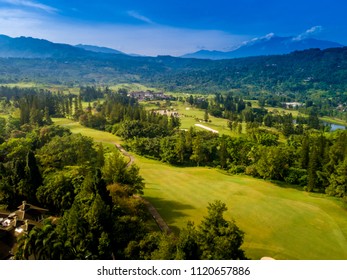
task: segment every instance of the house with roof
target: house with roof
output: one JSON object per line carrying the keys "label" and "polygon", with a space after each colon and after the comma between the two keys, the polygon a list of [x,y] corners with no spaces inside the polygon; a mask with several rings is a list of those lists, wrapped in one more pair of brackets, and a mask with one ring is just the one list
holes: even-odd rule
{"label": "house with roof", "polygon": [[16,211],[12,212],[0,212],[0,259],[9,259],[12,255],[12,250],[16,243],[18,238],[23,234],[30,231],[34,226],[41,226],[41,222],[48,216],[48,210],[43,208],[38,207],[23,201]]}

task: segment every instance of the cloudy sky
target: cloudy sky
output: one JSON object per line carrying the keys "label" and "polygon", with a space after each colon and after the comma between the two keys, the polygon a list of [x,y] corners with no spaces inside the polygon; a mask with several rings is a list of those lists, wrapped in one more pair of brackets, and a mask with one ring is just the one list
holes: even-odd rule
{"label": "cloudy sky", "polygon": [[227,51],[232,49],[243,42],[272,33],[281,36],[294,36],[298,40],[309,37],[334,41],[342,44],[347,45],[347,4],[345,0],[222,0],[104,0],[100,1],[78,0],[0,0],[0,33],[14,37],[21,36],[28,36],[46,39],[54,42],[74,44],[82,43],[110,47],[128,53],[134,53],[148,55],[180,55],[203,49]]}

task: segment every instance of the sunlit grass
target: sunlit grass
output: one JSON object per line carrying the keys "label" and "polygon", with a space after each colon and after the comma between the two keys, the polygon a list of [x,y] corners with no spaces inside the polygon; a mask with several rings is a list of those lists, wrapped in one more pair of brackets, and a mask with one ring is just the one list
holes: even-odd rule
{"label": "sunlit grass", "polygon": [[136,159],[146,183],[145,197],[152,202],[174,231],[186,226],[187,221],[194,221],[197,225],[207,213],[206,208],[209,202],[217,199],[226,203],[229,209],[225,216],[230,219],[234,219],[239,227],[246,232],[244,248],[248,256],[254,259],[259,259],[263,256],[270,256],[277,259],[347,259],[347,227],[346,210],[340,207],[339,202],[322,196],[315,196],[295,189],[280,187],[270,182],[245,176],[228,176],[215,169],[203,168],[182,168],[174,167],[152,160],[141,158]]}
{"label": "sunlit grass", "polygon": [[[317,195],[304,192],[287,186],[245,176],[229,176],[215,169],[200,167],[183,168],[175,167],[156,161],[136,156],[136,163],[140,168],[140,174],[145,180],[146,186],[144,196],[155,206],[171,228],[177,232],[186,225],[187,221],[192,221],[197,225],[207,213],[206,207],[208,203],[218,199],[226,203],[229,209],[226,214],[226,218],[235,220],[238,226],[246,233],[243,247],[248,257],[258,259],[264,256],[270,256],[277,259],[347,259],[347,212],[338,199],[328,198],[324,195]],[[92,137],[97,141],[111,144],[121,139],[111,134],[83,127],[77,123],[67,119],[54,119],[55,123],[71,128],[72,133],[79,133]]]}

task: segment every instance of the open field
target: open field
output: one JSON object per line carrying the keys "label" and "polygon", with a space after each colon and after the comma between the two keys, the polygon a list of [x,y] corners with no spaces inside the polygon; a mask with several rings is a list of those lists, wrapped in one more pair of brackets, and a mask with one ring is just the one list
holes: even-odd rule
{"label": "open field", "polygon": [[79,92],[79,87],[70,87],[63,85],[45,84],[41,83],[29,82],[19,82],[17,83],[12,83],[0,84],[0,86],[12,87],[25,88],[29,88],[42,89],[49,90],[53,92],[56,92],[61,91],[59,92],[78,94]]}
{"label": "open field", "polygon": [[1,83],[0,86],[14,87],[23,88],[43,88],[44,86],[43,84],[32,82],[19,82],[17,83]]}
{"label": "open field", "polygon": [[[282,187],[270,182],[245,176],[232,176],[226,175],[215,169],[203,168],[179,168],[141,157],[136,157],[136,163],[140,168],[141,174],[145,180],[146,186],[144,197],[154,205],[172,229],[176,231],[185,226],[187,221],[194,221],[197,225],[207,213],[206,207],[208,203],[217,199],[226,203],[229,209],[225,216],[229,219],[233,218],[241,229],[246,233],[244,246],[247,256],[253,259],[258,259],[266,255],[278,259],[347,259],[347,210],[341,206],[338,200],[321,195],[311,194],[291,188]],[[97,141],[108,143],[118,142],[119,138],[111,134],[83,127],[77,123],[69,120],[59,119],[54,119],[55,123],[68,127],[75,133],[80,133],[92,137]]]}
{"label": "open field", "polygon": [[161,91],[155,88],[149,87],[148,87],[144,85],[137,83],[123,83],[115,85],[108,87],[113,90],[124,89],[128,90],[129,92],[134,91],[148,91],[146,90]]}
{"label": "open field", "polygon": [[122,144],[122,140],[118,137],[110,133],[93,129],[82,126],[82,125],[75,121],[64,118],[52,118],[54,124],[66,127],[70,129],[73,133],[80,133],[83,135],[93,138],[96,142],[100,142],[104,144],[108,147],[114,147],[114,143]]}
{"label": "open field", "polygon": [[174,230],[184,227],[189,220],[199,223],[203,216],[207,214],[206,206],[212,201],[217,199],[226,203],[229,209],[226,216],[234,219],[239,227],[246,232],[244,247],[247,255],[253,259],[258,259],[266,255],[278,259],[347,259],[347,227],[346,210],[341,207],[337,201],[321,196],[313,195],[291,188],[282,188],[270,182],[244,176],[231,176],[225,175],[214,169],[200,168],[179,168],[170,166],[147,159],[140,158],[135,162],[139,165],[142,175],[146,181],[145,198],[155,205],[163,217]]}
{"label": "open field", "polygon": [[[205,121],[199,122],[199,120],[204,120],[204,114],[205,114],[204,110],[192,107],[188,104],[186,104],[179,102],[174,102],[175,101],[171,102],[171,106],[172,105],[170,109],[175,111],[179,113],[180,117],[181,125],[181,129],[189,129],[190,127],[194,127],[198,130],[204,131],[204,129],[200,127],[196,127],[195,124],[201,124],[214,130],[218,130],[219,134],[223,134],[236,137],[240,135],[233,132],[228,128],[227,124],[227,120],[222,118],[217,118],[213,116],[209,115],[210,122],[203,122]],[[157,106],[152,103],[147,102],[147,103],[143,104],[148,110],[159,109]],[[245,131],[245,126],[243,123],[243,131]]]}

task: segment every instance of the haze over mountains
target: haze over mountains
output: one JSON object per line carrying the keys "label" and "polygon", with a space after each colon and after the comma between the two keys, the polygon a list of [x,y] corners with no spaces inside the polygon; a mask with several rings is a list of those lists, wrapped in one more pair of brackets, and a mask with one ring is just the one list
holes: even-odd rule
{"label": "haze over mountains", "polygon": [[320,40],[312,38],[285,37],[280,37],[275,35],[272,33],[260,38],[254,39],[250,41],[246,42],[239,47],[234,50],[226,52],[218,51],[201,50],[197,52],[189,54],[184,55],[181,57],[186,58],[213,59],[213,60],[224,59],[228,59],[246,57],[254,56],[273,55],[287,54],[292,52],[297,51],[314,48],[323,49],[340,47],[344,46],[335,42]]}
{"label": "haze over mountains", "polygon": [[[137,57],[123,54],[97,47],[92,46],[93,51],[65,44],[57,44],[44,40],[23,37],[15,38],[0,35],[0,83],[12,83],[32,81],[41,83],[71,85],[107,85],[119,83],[138,82],[166,89],[170,91],[209,93],[232,88],[243,88],[248,92],[248,86],[265,86],[270,90],[276,88],[280,91],[299,91],[311,89],[334,90],[344,92],[347,88],[347,47],[330,48],[322,50],[317,48],[294,52],[283,55],[270,55],[218,60],[205,59],[183,58],[168,56],[149,57],[143,56]],[[267,41],[272,41],[277,38],[271,38]],[[311,38],[305,42],[312,42]],[[254,46],[259,44],[254,42]]]}
{"label": "haze over mountains", "polygon": [[99,53],[116,54],[126,54],[122,52],[111,48],[95,46],[91,45],[78,44],[78,45],[74,46],[88,51],[90,51]]}
{"label": "haze over mountains", "polygon": [[0,57],[5,58],[52,58],[56,59],[73,58],[101,58],[117,56],[127,56],[126,54],[110,48],[87,45],[80,44],[76,46],[68,45],[69,44],[54,43],[47,40],[28,37],[20,37],[14,38],[4,35],[0,35]]}
{"label": "haze over mountains", "polygon": [[[110,48],[79,44],[75,46],[64,44],[53,43],[47,40],[24,37],[13,38],[4,35],[0,35],[0,57],[25,58],[54,58],[58,59],[63,58],[76,58],[91,57],[96,58],[98,57],[103,58],[116,55],[133,56]],[[220,59],[228,59],[255,56],[270,55],[287,54],[299,50],[303,50],[313,48],[323,49],[341,47],[343,46],[338,43],[310,38],[302,39],[298,39],[294,37],[281,37],[270,34],[267,36],[249,41],[233,51],[226,52],[202,50],[195,53],[183,55],[182,58],[193,58],[219,60]]]}

